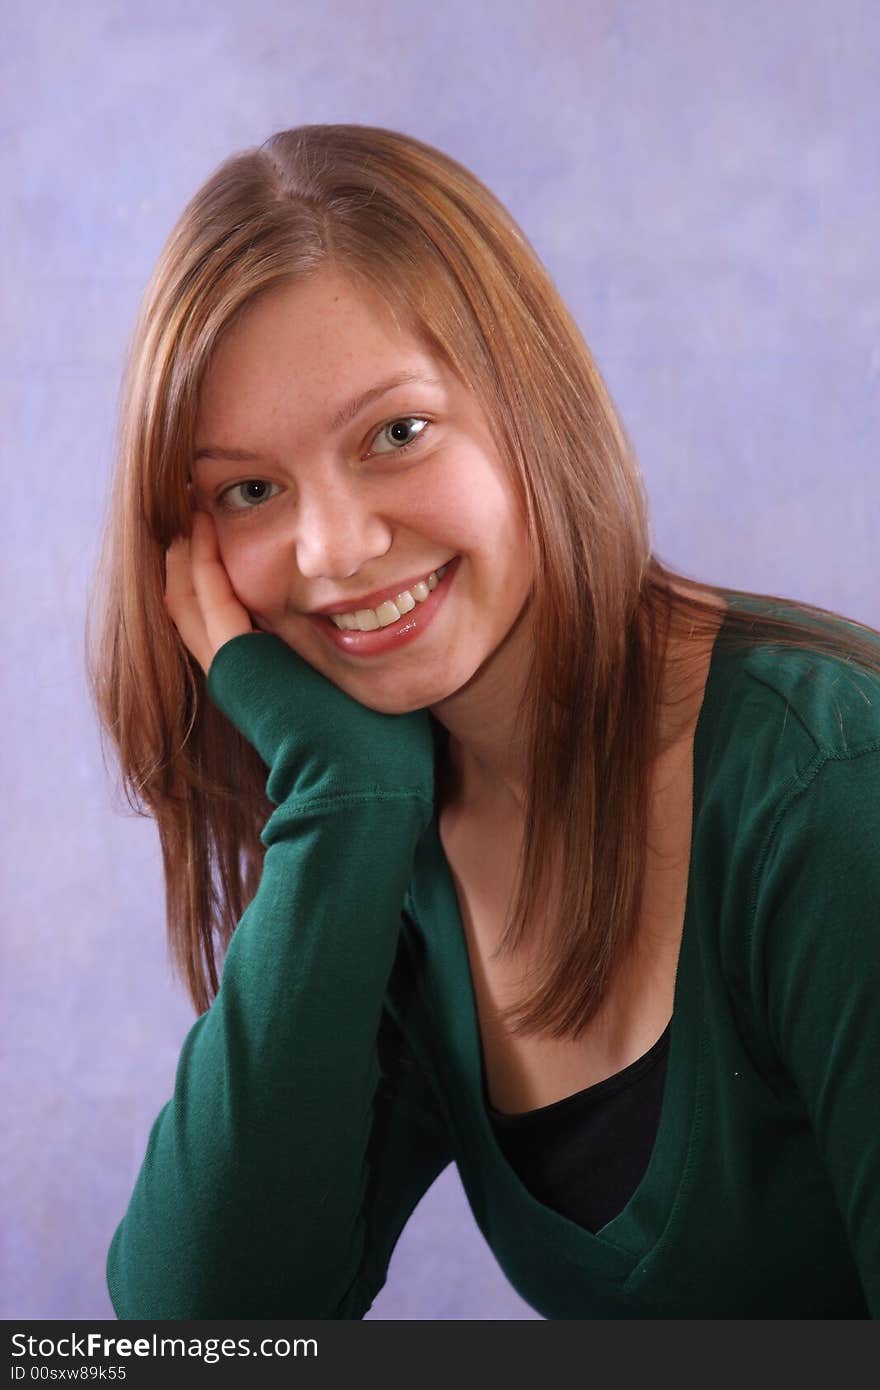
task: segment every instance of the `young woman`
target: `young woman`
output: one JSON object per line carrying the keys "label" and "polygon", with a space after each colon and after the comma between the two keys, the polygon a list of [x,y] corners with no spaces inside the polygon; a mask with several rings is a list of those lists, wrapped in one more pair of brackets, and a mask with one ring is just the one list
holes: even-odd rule
{"label": "young woman", "polygon": [[148,289],[131,351],[106,549],[102,629],[90,670],[98,714],[115,743],[127,790],[156,817],[164,856],[170,945],[198,1013],[107,1260],[110,1295],[120,1318],[362,1317],[377,1295],[403,1224],[440,1170],[455,1161],[476,1220],[511,1283],[545,1318],[869,1318],[880,1305],[880,633],[809,604],[687,581],[653,554],[639,466],[587,347],[530,245],[495,197],[462,165],[411,137],[373,127],[338,125],[291,129],[223,163],[182,213]]}

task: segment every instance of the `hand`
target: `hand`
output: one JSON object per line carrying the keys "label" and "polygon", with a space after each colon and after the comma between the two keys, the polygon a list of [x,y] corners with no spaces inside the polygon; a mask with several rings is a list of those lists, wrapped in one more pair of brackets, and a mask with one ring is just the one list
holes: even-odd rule
{"label": "hand", "polygon": [[231,638],[254,631],[250,615],[236,595],[222,561],[213,520],[207,512],[194,510],[191,537],[177,536],[166,551],[166,574],[165,605],[183,641],[207,677],[215,653]]}

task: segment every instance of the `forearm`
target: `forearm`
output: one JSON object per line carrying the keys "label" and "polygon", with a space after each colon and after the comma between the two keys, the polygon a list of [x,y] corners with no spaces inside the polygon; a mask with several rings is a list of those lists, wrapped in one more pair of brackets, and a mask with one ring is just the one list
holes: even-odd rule
{"label": "forearm", "polygon": [[389,795],[383,799],[354,797],[276,817],[257,895],[232,936],[219,993],[211,1008],[194,1024],[182,1048],[173,1097],[158,1116],[126,1215],[114,1238],[108,1261],[108,1281],[117,1315],[129,1318],[176,1318],[298,1316],[332,1317],[363,1261],[365,1160],[378,1074],[376,1038],[384,993],[392,966],[414,846],[428,811],[417,797]]}

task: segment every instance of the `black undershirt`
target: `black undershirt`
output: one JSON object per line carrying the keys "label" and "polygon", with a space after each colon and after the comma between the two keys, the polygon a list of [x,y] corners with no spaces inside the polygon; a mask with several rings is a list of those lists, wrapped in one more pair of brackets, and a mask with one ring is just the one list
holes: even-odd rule
{"label": "black undershirt", "polygon": [[504,1114],[486,1105],[497,1141],[507,1159],[534,1197],[594,1233],[623,1209],[644,1175],[652,1152],[660,1116],[672,1022],[647,1053],[616,1074],[552,1104],[519,1114]]}

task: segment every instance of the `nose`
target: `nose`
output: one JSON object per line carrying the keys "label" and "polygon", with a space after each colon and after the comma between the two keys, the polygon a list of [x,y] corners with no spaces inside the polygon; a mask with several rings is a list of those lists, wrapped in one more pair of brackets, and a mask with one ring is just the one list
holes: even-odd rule
{"label": "nose", "polygon": [[379,516],[355,490],[335,485],[300,493],[296,519],[295,548],[297,568],[304,578],[343,580],[355,574],[372,559],[380,558],[387,553],[392,541],[392,533],[388,522]]}

